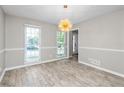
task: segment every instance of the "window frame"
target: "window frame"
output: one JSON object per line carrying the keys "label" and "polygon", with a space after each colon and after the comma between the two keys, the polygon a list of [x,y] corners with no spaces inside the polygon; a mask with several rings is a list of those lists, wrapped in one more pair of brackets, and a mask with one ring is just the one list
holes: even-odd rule
{"label": "window frame", "polygon": [[[41,61],[41,26],[28,24],[24,24],[24,64],[29,64],[39,62]],[[39,60],[38,61],[34,61],[28,62],[26,60],[25,51],[27,50],[25,44],[26,46],[26,41],[27,35],[25,34],[27,34],[26,30],[27,32],[26,28],[28,27],[37,28],[39,29],[39,39],[40,37],[39,42],[39,50],[38,48],[39,52]]]}
{"label": "window frame", "polygon": [[66,45],[65,47],[66,41],[66,34],[67,33],[63,32],[64,34],[64,43],[63,41],[64,45],[63,44],[64,48],[64,53],[61,57],[59,53],[58,55],[58,45],[57,41],[58,39],[58,35],[57,34],[62,31],[57,31],[56,36],[56,46],[57,44],[56,52],[56,56],[59,58],[67,56],[66,55],[66,50],[65,52],[66,49]]}

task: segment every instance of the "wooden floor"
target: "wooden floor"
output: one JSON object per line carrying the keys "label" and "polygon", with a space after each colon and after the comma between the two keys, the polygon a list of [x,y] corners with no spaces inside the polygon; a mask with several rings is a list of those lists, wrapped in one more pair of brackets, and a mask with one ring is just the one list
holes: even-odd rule
{"label": "wooden floor", "polygon": [[113,86],[118,86],[116,87],[122,86],[123,88],[124,84],[124,78],[119,77],[102,71],[89,67],[85,65],[83,65],[77,62],[77,61],[74,57],[73,59],[57,61],[58,62],[45,63],[40,65],[30,66],[32,67],[27,67],[19,69],[13,70],[6,72],[6,73],[0,85],[4,87],[4,86],[9,87],[9,86],[22,87],[52,87],[54,86],[59,87],[57,86],[66,87],[73,87],[71,86],[78,87],[93,87],[102,86],[106,87]]}

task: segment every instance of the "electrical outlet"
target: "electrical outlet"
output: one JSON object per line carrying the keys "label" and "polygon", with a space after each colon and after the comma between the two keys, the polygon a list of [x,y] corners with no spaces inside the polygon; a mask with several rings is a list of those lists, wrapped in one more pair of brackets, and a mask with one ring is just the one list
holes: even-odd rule
{"label": "electrical outlet", "polygon": [[100,66],[101,64],[100,60],[97,60],[92,58],[88,58],[89,62],[95,65],[96,65]]}

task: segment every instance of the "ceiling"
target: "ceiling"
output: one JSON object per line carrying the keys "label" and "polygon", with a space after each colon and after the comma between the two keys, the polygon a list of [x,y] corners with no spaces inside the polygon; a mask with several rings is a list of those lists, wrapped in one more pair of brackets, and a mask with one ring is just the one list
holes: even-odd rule
{"label": "ceiling", "polygon": [[68,5],[68,8],[66,9],[64,9],[62,5],[3,5],[2,7],[4,10],[6,14],[17,16],[29,18],[38,20],[43,21],[54,24],[58,24],[60,20],[66,18],[70,20],[73,24],[79,23],[79,22],[87,20],[92,18],[98,16],[108,13],[119,10],[124,8],[124,6],[114,5]]}

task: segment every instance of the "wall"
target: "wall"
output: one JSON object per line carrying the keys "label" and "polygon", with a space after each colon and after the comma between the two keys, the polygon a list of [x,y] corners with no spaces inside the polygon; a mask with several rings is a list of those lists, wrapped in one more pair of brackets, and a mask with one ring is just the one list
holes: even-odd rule
{"label": "wall", "polygon": [[77,28],[79,28],[79,62],[85,63],[91,65],[106,69],[110,71],[112,71],[120,74],[124,74],[124,58],[123,60],[124,54],[124,18],[124,10],[120,10],[122,11],[117,11],[109,14],[97,17],[96,18],[85,21],[74,26]]}
{"label": "wall", "polygon": [[49,60],[57,59],[56,54],[56,32],[58,31],[58,27],[56,25],[50,24],[43,22],[35,20],[24,18],[18,17],[7,15],[6,16],[6,64],[7,68],[9,68],[22,65],[26,64],[24,62],[24,43],[25,39],[24,28],[24,24],[36,25],[41,27],[41,62]]}
{"label": "wall", "polygon": [[[5,34],[4,29],[5,20],[4,15],[5,17],[4,13],[0,7],[0,77],[1,77],[2,74],[4,69],[5,69],[5,64],[4,57],[5,53],[4,48],[4,37],[5,36],[4,32]],[[0,79],[1,79],[2,78],[0,78]]]}

